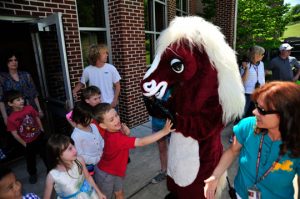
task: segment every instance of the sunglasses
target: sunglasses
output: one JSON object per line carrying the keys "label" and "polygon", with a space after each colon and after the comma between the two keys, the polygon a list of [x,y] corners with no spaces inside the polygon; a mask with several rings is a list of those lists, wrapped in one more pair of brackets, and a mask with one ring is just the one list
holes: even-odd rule
{"label": "sunglasses", "polygon": [[278,111],[273,110],[267,111],[259,106],[258,103],[255,103],[255,107],[260,115],[261,115],[276,114],[280,112]]}

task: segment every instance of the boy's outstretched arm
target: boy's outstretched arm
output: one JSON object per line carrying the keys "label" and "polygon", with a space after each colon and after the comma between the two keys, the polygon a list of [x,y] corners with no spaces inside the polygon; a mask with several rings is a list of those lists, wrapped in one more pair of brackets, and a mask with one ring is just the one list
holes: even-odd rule
{"label": "boy's outstretched arm", "polygon": [[135,142],[135,146],[137,147],[140,146],[144,146],[153,143],[157,141],[161,138],[165,136],[171,132],[173,132],[177,129],[171,129],[172,125],[171,120],[167,119],[166,123],[163,129],[159,131],[158,132],[147,136],[142,138],[136,138]]}

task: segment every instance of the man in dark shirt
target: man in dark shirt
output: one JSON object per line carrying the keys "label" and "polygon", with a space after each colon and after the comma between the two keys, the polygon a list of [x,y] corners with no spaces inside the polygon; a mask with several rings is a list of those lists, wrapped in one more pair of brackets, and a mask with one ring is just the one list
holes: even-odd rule
{"label": "man in dark shirt", "polygon": [[[280,53],[278,56],[272,59],[267,69],[272,71],[272,80],[292,81],[297,81],[300,75],[300,65],[296,58],[291,56],[290,57],[292,47],[288,43],[284,43],[279,46]],[[294,76],[293,69],[295,66],[296,71],[297,71]]]}

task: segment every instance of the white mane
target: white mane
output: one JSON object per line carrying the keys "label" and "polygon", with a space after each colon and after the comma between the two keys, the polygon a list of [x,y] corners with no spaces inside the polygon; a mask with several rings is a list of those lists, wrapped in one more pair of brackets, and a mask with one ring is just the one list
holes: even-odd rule
{"label": "white mane", "polygon": [[[159,62],[160,58],[162,54],[170,44],[181,41],[179,39],[186,39],[190,42],[190,46],[195,45],[206,52],[212,64],[217,71],[219,84],[218,90],[220,101],[223,111],[223,122],[226,124],[238,116],[242,116],[244,109],[245,102],[244,93],[244,89],[239,72],[235,53],[231,47],[226,42],[223,35],[217,26],[210,23],[199,17],[193,16],[187,17],[177,17],[171,21],[169,27],[162,32],[158,40],[155,62]],[[155,65],[150,71],[155,70]]]}

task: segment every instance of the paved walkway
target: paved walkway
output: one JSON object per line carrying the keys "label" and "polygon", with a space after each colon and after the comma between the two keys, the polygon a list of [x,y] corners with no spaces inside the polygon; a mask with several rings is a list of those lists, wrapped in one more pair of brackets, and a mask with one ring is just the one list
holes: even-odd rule
{"label": "paved walkway", "polygon": [[[155,143],[144,147],[140,147],[135,149],[130,152],[131,161],[127,169],[127,174],[124,185],[125,197],[128,199],[163,199],[168,192],[166,186],[166,181],[156,184],[150,184],[150,180],[156,175],[160,168],[159,160],[158,149],[157,145]],[[38,183],[34,185],[28,184],[28,175],[26,171],[24,158],[11,165],[13,170],[22,183],[24,188],[25,192],[33,192],[42,197],[44,188],[44,184],[46,175],[46,170],[44,166],[40,160],[39,162],[38,179]],[[132,135],[138,137],[142,137],[146,135],[151,134],[151,123],[149,122],[131,129]],[[225,149],[229,146],[228,140],[231,131],[231,127],[229,127],[224,129],[222,133],[222,140]],[[229,178],[233,183],[233,177],[236,172],[237,164],[236,160],[228,171]],[[226,190],[224,190],[221,199],[227,199],[229,198]]]}

